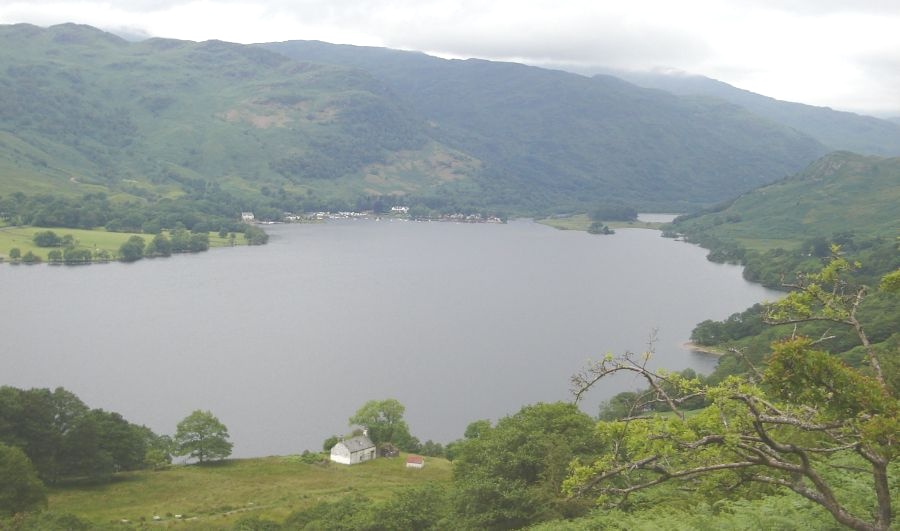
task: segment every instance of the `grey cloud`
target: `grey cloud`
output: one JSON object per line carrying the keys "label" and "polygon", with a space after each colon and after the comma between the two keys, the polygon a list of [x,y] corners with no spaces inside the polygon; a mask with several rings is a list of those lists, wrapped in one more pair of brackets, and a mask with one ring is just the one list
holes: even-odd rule
{"label": "grey cloud", "polygon": [[896,0],[860,0],[856,1],[840,0],[758,0],[748,1],[737,0],[734,4],[738,7],[745,5],[764,6],[780,11],[801,15],[821,15],[847,13],[884,14],[885,15],[900,14],[900,3]]}
{"label": "grey cloud", "polygon": [[900,50],[894,50],[878,54],[871,54],[859,57],[858,64],[872,90],[855,102],[855,107],[863,109],[874,109],[882,113],[900,114]]}
{"label": "grey cloud", "polygon": [[663,65],[681,65],[698,63],[710,54],[710,47],[702,40],[685,33],[649,28],[633,28],[626,30],[613,24],[586,29],[565,27],[551,28],[508,28],[504,31],[488,30],[482,31],[463,28],[444,28],[434,32],[432,27],[419,31],[414,30],[387,39],[388,46],[412,49],[437,51],[455,56],[521,60],[536,63],[548,62],[590,65],[600,64],[614,67],[647,68]]}

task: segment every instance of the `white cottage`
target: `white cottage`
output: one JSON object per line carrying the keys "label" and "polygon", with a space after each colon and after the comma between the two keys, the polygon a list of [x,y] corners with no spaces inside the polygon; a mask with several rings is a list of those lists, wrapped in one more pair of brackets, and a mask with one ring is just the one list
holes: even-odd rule
{"label": "white cottage", "polygon": [[331,461],[349,465],[371,460],[376,458],[376,446],[366,435],[360,435],[339,442],[331,449],[330,456]]}

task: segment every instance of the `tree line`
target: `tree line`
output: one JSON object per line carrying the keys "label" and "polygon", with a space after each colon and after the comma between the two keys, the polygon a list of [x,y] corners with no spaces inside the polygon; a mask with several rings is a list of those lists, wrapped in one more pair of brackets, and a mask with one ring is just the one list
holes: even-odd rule
{"label": "tree line", "polygon": [[3,385],[0,389],[0,510],[0,516],[41,509],[46,506],[46,485],[56,485],[74,482],[100,483],[110,481],[116,472],[167,467],[175,456],[187,456],[201,463],[226,457],[232,452],[227,428],[208,411],[195,411],[178,424],[175,436],[159,435],[145,426],[129,422],[118,413],[89,407],[73,393],[61,387],[52,390],[44,388],[22,389]]}

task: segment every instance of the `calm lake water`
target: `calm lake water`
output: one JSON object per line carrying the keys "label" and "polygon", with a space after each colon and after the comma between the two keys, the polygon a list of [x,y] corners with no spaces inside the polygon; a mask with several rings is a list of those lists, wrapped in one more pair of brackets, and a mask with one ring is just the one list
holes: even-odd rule
{"label": "calm lake water", "polygon": [[[469,421],[498,418],[529,403],[571,399],[568,378],[588,361],[612,352],[644,351],[648,336],[657,329],[655,364],[672,369],[691,367],[707,373],[717,360],[683,348],[693,326],[704,319],[719,319],[777,294],[743,280],[738,267],[709,263],[702,248],[660,237],[657,231],[626,229],[608,237],[561,231],[523,220],[508,225],[350,221],[315,225],[281,225],[268,228],[272,236],[269,246],[215,250],[197,255],[84,267],[0,266],[0,384],[22,387],[66,387],[91,406],[112,410],[159,433],[173,434],[178,421],[195,409],[209,409],[229,427],[237,457],[298,453],[305,449],[317,450],[327,436],[349,432],[347,420],[366,400],[393,397],[404,403],[411,431],[422,440],[446,442],[460,437]],[[596,415],[598,402],[640,383],[623,378],[594,391],[583,408]]]}

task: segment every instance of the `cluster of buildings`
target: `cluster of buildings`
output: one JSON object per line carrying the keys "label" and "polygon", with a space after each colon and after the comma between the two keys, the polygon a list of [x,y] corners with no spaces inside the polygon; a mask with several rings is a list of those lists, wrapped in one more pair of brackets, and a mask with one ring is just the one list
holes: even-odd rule
{"label": "cluster of buildings", "polygon": [[[379,458],[377,446],[364,434],[345,439],[340,441],[333,446],[330,452],[330,460],[337,463],[348,465],[358,464]],[[416,455],[408,455],[406,461],[406,468],[420,469],[424,467],[424,457]],[[397,455],[396,452],[389,449],[386,453],[392,456]]]}

